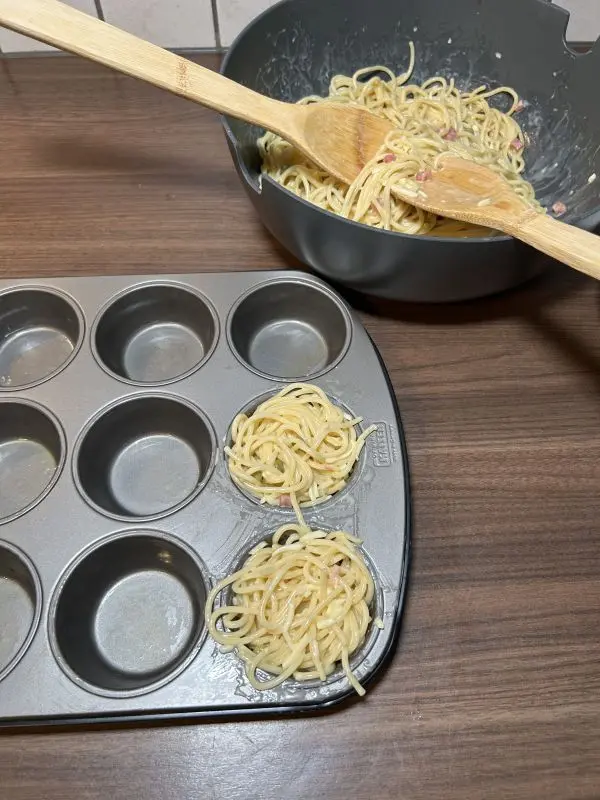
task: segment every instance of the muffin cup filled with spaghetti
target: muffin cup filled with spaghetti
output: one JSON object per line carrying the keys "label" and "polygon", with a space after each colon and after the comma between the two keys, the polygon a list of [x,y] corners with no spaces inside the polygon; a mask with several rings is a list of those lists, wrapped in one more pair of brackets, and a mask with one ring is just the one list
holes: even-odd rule
{"label": "muffin cup filled with spaghetti", "polygon": [[[226,649],[235,651],[245,664],[246,675],[251,685],[258,690],[274,689],[288,679],[324,682],[342,670],[357,693],[362,696],[365,691],[352,671],[350,660],[364,645],[372,628],[376,589],[373,577],[360,548],[360,541],[344,531],[312,530],[302,524],[288,524],[279,528],[270,541],[264,541],[252,549],[241,566],[213,588],[207,600],[205,615],[210,636]],[[374,621],[377,628],[383,625],[377,617]]]}
{"label": "muffin cup filled with spaghetti", "polygon": [[355,467],[368,436],[375,430],[375,425],[358,432],[362,417],[353,417],[331,401],[321,389],[311,384],[297,383],[288,386],[259,404],[251,414],[239,413],[231,425],[230,443],[225,450],[230,475],[239,488],[262,504],[294,509],[299,520],[303,524],[301,509],[322,503],[345,488]]}

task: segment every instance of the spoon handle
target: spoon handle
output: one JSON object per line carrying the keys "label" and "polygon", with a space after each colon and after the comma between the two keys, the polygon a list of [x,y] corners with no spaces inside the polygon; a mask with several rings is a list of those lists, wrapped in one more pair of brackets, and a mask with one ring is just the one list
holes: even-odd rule
{"label": "spoon handle", "polygon": [[539,214],[529,218],[513,232],[516,237],[554,258],[600,281],[600,237],[594,234],[578,228],[546,215]]}
{"label": "spoon handle", "polygon": [[144,81],[222,113],[236,117],[283,135],[289,133],[294,107],[266,97],[234,82],[216,72],[203,67],[55,0],[0,0],[0,25],[101,64]]}

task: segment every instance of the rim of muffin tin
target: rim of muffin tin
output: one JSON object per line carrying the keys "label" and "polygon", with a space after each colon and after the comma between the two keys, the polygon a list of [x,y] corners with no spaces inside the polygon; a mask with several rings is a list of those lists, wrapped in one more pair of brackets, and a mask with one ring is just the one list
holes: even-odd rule
{"label": "rim of muffin tin", "polygon": [[[368,657],[376,643],[378,636],[386,631],[375,624],[375,619],[381,619],[385,625],[383,588],[374,562],[365,546],[365,541],[361,538],[361,544],[356,545],[374,582],[374,596],[369,609],[371,617],[364,641],[349,658],[350,671],[355,673]],[[287,690],[294,692],[315,691],[342,681],[347,681],[350,689],[354,692],[340,661],[332,672],[323,682],[318,678],[307,680],[298,680],[292,676],[284,680],[280,685],[266,691],[276,691]],[[263,542],[270,542],[277,529],[269,528],[268,534],[263,527],[262,534],[252,537],[252,543],[237,549],[223,578],[215,579],[214,584],[231,575],[242,567],[253,549]],[[232,653],[243,670],[243,681],[248,688],[261,694],[263,690],[257,689],[249,682],[245,670],[245,662],[240,656],[235,645],[230,652],[222,645],[212,640],[221,656],[226,657]],[[221,590],[216,597],[211,611],[218,609],[225,603],[229,604],[232,594],[232,587],[230,586]],[[276,676],[263,669],[257,669],[256,674],[259,679],[268,680]],[[341,529],[325,525],[311,528],[330,533]],[[361,679],[366,682],[369,678],[368,674]],[[344,531],[352,535],[351,531]]]}
{"label": "rim of muffin tin", "polygon": [[[261,403],[273,397],[281,391],[281,387],[260,394],[240,408],[234,415],[228,426],[222,445],[223,458],[229,482],[237,492],[250,502],[252,507],[272,511],[285,517],[296,518],[293,507],[280,506],[262,502],[259,498],[237,483],[229,468],[229,457],[225,452],[225,447],[230,447],[232,443],[232,429],[234,419],[240,414],[249,414],[254,412]],[[347,493],[351,491],[359,481],[364,471],[369,437],[367,438],[344,487],[332,495],[311,505],[300,504],[300,509],[305,516],[319,512],[342,499]],[[349,406],[321,387],[316,387],[321,389],[330,401],[353,419],[358,415],[354,415]],[[354,426],[359,436],[371,424],[364,421]],[[290,383],[310,383],[310,381],[295,380]]]}
{"label": "rim of muffin tin", "polygon": [[75,298],[69,294],[52,286],[36,284],[25,283],[0,290],[0,300],[8,295],[26,292],[36,292],[53,295],[66,303],[74,313],[78,324],[78,334],[77,339],[73,344],[73,349],[69,356],[54,370],[42,378],[14,386],[0,383],[0,392],[5,393],[26,391],[52,380],[65,370],[75,359],[78,355],[86,338],[86,322],[84,314]]}
{"label": "rim of muffin tin", "polygon": [[[284,276],[280,278],[270,278],[250,287],[240,295],[231,307],[228,313],[225,328],[227,343],[230,351],[242,367],[262,378],[287,384],[298,382],[310,382],[326,374],[332,370],[346,357],[352,340],[353,324],[347,308],[342,300],[325,285],[307,280],[302,276]],[[278,376],[259,370],[242,357],[233,341],[231,328],[234,318],[240,307],[249,297],[268,286],[290,284],[307,287],[326,296],[339,310],[344,320],[346,331],[344,344],[339,354],[330,364],[319,370],[304,376],[287,378]]]}
{"label": "rim of muffin tin", "polygon": [[[215,470],[219,452],[217,437],[212,422],[206,413],[198,406],[183,396],[171,393],[150,391],[124,395],[104,406],[93,415],[78,433],[73,449],[71,460],[71,477],[78,493],[84,502],[97,513],[106,518],[136,526],[154,522],[177,513],[196,500],[206,487]],[[191,411],[203,422],[209,435],[211,444],[211,456],[204,475],[195,488],[187,497],[175,505],[157,513],[143,516],[119,514],[109,511],[98,504],[91,498],[84,488],[80,479],[78,465],[82,446],[87,436],[95,425],[106,415],[118,407],[133,401],[147,399],[160,399],[186,406]]]}
{"label": "rim of muffin tin", "polygon": [[[114,379],[129,386],[145,388],[149,390],[154,387],[168,386],[188,378],[204,367],[214,354],[221,337],[221,330],[219,317],[213,304],[205,294],[191,285],[177,281],[161,280],[145,280],[134,284],[113,295],[107,300],[96,314],[90,330],[90,348],[95,361],[102,371]],[[204,304],[212,319],[214,326],[214,333],[211,344],[201,360],[192,367],[181,374],[165,380],[145,382],[130,379],[116,372],[106,365],[98,350],[96,341],[98,329],[106,314],[116,303],[131,294],[149,287],[156,288],[172,288],[188,293]]]}
{"label": "rim of muffin tin", "polygon": [[0,526],[13,522],[30,512],[46,499],[50,493],[54,489],[62,474],[67,460],[67,439],[61,422],[58,417],[41,403],[21,397],[6,396],[0,398],[0,410],[3,403],[28,406],[46,417],[55,430],[58,437],[60,449],[60,456],[52,477],[41,493],[21,509],[6,517],[0,518]]}
{"label": "rim of muffin tin", "polygon": [[0,683],[13,671],[25,656],[33,642],[39,628],[42,616],[44,598],[41,580],[34,562],[22,549],[4,539],[0,539],[0,549],[5,549],[23,564],[31,580],[35,595],[33,599],[34,605],[33,613],[28,633],[11,659],[0,672]]}
{"label": "rim of muffin tin", "polygon": [[190,558],[202,577],[206,598],[210,592],[213,585],[210,573],[197,551],[180,538],[157,528],[144,527],[141,520],[140,527],[113,532],[93,542],[68,563],[61,573],[51,597],[47,617],[46,632],[52,656],[66,677],[81,689],[96,696],[125,699],[150,694],[170,683],[189,668],[198,655],[207,639],[208,631],[203,606],[200,610],[199,630],[189,648],[189,652],[181,662],[160,679],[138,688],[125,690],[110,690],[94,684],[81,677],[68,663],[61,650],[56,631],[56,616],[62,593],[67,583],[81,564],[97,550],[115,541],[144,536],[152,536],[167,542]]}

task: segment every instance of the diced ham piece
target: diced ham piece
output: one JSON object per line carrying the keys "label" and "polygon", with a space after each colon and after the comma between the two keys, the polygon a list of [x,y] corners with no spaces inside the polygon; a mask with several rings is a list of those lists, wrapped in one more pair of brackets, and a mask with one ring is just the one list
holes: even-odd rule
{"label": "diced ham piece", "polygon": [[514,109],[513,114],[519,113],[521,111],[525,108],[525,104],[522,99],[519,99]]}
{"label": "diced ham piece", "polygon": [[395,161],[396,159],[396,155],[392,153],[387,153],[383,158],[383,162],[386,163],[390,163]]}
{"label": "diced ham piece", "polygon": [[452,127],[443,135],[443,138],[447,141],[456,141],[458,136],[457,130]]}
{"label": "diced ham piece", "polygon": [[282,494],[279,498],[279,506],[281,507],[290,508],[292,507],[292,503],[291,498],[289,494]]}
{"label": "diced ham piece", "polygon": [[520,139],[516,138],[511,142],[511,148],[518,152],[522,150],[524,146],[523,141],[522,143]]}
{"label": "diced ham piece", "polygon": [[558,216],[566,214],[567,209],[566,205],[562,202],[558,201],[552,207],[552,212]]}
{"label": "diced ham piece", "polygon": [[423,182],[428,180],[432,178],[432,174],[431,170],[427,169],[426,170],[422,170],[417,173],[415,177],[416,181]]}

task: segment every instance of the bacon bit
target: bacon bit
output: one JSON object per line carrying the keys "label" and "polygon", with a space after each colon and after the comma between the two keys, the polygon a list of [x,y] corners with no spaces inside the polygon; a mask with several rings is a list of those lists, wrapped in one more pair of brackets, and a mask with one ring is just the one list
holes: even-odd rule
{"label": "bacon bit", "polygon": [[391,153],[387,153],[383,158],[383,162],[386,163],[390,163],[395,161],[396,159],[396,155]]}
{"label": "bacon bit", "polygon": [[432,178],[432,174],[431,170],[427,169],[426,170],[422,170],[417,173],[415,177],[416,181],[423,182],[428,180]]}
{"label": "bacon bit", "polygon": [[456,130],[452,127],[441,137],[447,141],[456,141],[458,137],[458,134]]}
{"label": "bacon bit", "polygon": [[282,494],[279,498],[279,506],[281,507],[290,508],[292,507],[292,503],[291,498],[289,494]]}
{"label": "bacon bit", "polygon": [[559,216],[565,214],[567,210],[567,206],[562,202],[559,201],[553,204],[551,211],[556,215]]}
{"label": "bacon bit", "polygon": [[519,113],[520,112],[525,108],[525,104],[522,99],[519,99],[515,107],[514,106],[513,114]]}
{"label": "bacon bit", "polygon": [[518,152],[523,149],[524,145],[523,143],[520,139],[516,138],[511,142],[510,146],[515,150]]}

